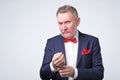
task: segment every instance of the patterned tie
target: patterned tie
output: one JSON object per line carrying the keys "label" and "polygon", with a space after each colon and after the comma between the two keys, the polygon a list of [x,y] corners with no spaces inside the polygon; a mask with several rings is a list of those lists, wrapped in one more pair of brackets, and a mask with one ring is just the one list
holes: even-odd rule
{"label": "patterned tie", "polygon": [[77,42],[76,38],[72,38],[68,39],[69,38],[64,38],[64,42],[71,42],[76,43]]}

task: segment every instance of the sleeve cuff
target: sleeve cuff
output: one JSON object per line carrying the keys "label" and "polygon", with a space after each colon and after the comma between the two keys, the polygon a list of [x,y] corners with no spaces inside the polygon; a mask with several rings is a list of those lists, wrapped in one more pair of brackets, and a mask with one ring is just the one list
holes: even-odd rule
{"label": "sleeve cuff", "polygon": [[76,79],[78,76],[78,72],[77,68],[73,68],[75,69],[75,73],[74,74],[73,79]]}
{"label": "sleeve cuff", "polygon": [[56,72],[57,71],[53,66],[51,61],[50,66],[50,68],[52,72]]}

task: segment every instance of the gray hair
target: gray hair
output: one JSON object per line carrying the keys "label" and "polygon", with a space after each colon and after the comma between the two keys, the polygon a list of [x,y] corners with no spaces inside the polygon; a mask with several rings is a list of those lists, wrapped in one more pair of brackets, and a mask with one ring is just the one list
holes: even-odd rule
{"label": "gray hair", "polygon": [[58,13],[62,13],[71,12],[76,19],[78,17],[78,13],[76,9],[72,6],[68,5],[63,5],[65,6],[60,6],[62,7],[58,8],[58,10],[56,14],[57,17]]}

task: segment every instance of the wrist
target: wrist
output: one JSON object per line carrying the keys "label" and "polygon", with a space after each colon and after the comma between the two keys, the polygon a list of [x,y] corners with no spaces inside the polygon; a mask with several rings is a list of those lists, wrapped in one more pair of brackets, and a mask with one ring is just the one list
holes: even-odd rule
{"label": "wrist", "polygon": [[50,68],[52,72],[56,72],[57,70],[53,65],[51,61],[50,66]]}
{"label": "wrist", "polygon": [[77,68],[74,67],[74,73],[72,77],[74,78],[72,79],[76,79],[78,76],[78,72]]}

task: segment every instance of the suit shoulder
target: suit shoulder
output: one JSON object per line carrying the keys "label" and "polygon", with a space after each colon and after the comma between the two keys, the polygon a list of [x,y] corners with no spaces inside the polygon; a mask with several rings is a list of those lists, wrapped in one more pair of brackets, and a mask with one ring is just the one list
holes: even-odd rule
{"label": "suit shoulder", "polygon": [[98,40],[98,37],[88,34],[86,34],[82,33],[82,34],[86,39],[93,40]]}
{"label": "suit shoulder", "polygon": [[54,41],[60,39],[62,37],[59,33],[59,35],[54,36],[48,39],[50,41]]}

